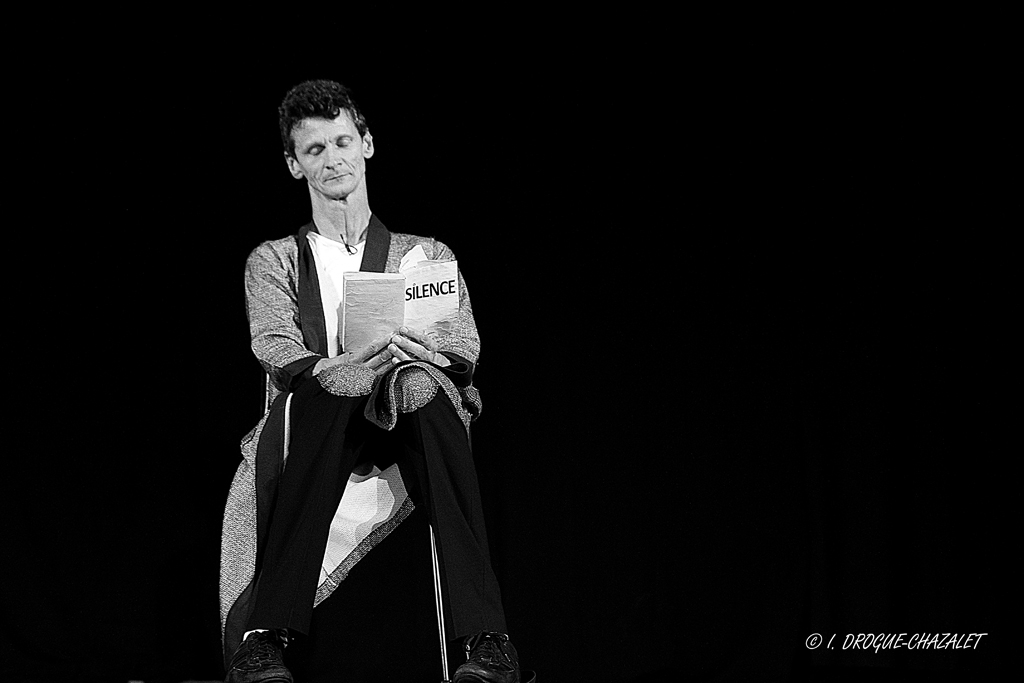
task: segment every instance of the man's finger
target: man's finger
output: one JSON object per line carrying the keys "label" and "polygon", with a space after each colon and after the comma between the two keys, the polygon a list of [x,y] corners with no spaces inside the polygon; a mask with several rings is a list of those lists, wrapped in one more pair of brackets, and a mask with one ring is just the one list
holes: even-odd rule
{"label": "man's finger", "polygon": [[363,364],[371,368],[377,368],[380,364],[385,363],[390,360],[391,356],[390,352],[386,348],[373,356]]}
{"label": "man's finger", "polygon": [[400,328],[399,333],[418,343],[426,349],[432,352],[437,351],[437,345],[436,341],[433,337],[414,328],[403,327]]}
{"label": "man's finger", "polygon": [[389,343],[392,335],[386,335],[375,340],[366,346],[353,352],[352,362],[359,363],[363,363],[379,352]]}
{"label": "man's finger", "polygon": [[393,338],[393,343],[406,352],[419,359],[431,361],[435,355],[434,351],[403,336],[397,335]]}
{"label": "man's finger", "polygon": [[401,352],[406,356],[401,360],[413,360],[418,359],[444,366],[449,365],[449,362],[434,349],[429,348],[416,343],[403,336],[396,335],[393,339],[393,343],[389,346],[389,350],[394,349],[392,353],[397,356],[396,352]]}
{"label": "man's finger", "polygon": [[382,375],[389,371],[393,365],[390,358],[388,361],[384,362],[373,370],[376,376]]}
{"label": "man's finger", "polygon": [[[392,356],[400,361],[414,360],[404,348],[392,342],[387,349]],[[411,342],[405,341],[404,344],[411,344]]]}

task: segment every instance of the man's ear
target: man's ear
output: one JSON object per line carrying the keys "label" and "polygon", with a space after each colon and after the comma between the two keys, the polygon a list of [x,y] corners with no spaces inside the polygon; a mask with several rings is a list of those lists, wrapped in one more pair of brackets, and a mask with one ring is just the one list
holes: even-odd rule
{"label": "man's ear", "polygon": [[367,159],[373,156],[374,151],[373,138],[370,132],[368,130],[363,137],[363,156]]}
{"label": "man's ear", "polygon": [[302,179],[305,177],[303,171],[296,158],[292,155],[286,152],[285,151],[284,155],[290,174],[297,179]]}

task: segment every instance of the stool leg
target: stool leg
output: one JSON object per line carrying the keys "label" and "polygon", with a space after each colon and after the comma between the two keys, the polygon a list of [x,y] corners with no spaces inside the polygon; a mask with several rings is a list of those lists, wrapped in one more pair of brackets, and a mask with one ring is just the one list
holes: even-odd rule
{"label": "stool leg", "polygon": [[446,637],[444,621],[444,616],[443,599],[439,564],[435,538],[433,529],[430,525],[433,579],[434,577],[435,603],[439,632],[440,647],[442,662],[443,683],[449,683],[449,672],[446,647]]}

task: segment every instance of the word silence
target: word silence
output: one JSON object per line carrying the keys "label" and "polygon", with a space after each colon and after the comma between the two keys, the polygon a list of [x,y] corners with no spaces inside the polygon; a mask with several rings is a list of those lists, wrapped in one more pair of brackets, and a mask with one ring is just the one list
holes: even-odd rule
{"label": "word silence", "polygon": [[453,279],[437,282],[429,282],[415,285],[406,288],[405,300],[407,301],[435,296],[441,296],[453,294],[457,295],[457,279]]}

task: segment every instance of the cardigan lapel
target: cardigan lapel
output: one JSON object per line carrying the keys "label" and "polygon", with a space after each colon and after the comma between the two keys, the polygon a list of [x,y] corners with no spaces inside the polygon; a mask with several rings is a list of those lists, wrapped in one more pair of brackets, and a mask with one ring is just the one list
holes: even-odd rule
{"label": "cardigan lapel", "polygon": [[[314,223],[310,222],[301,228],[295,238],[298,250],[298,304],[300,320],[304,343],[308,349],[326,358],[328,351],[326,327],[316,265],[307,236],[310,230],[316,231]],[[375,215],[371,213],[360,270],[364,272],[385,272],[388,254],[390,249],[391,234]]]}
{"label": "cardigan lapel", "polygon": [[367,272],[385,272],[388,254],[390,249],[391,234],[375,214],[371,214],[360,271]]}
{"label": "cardigan lapel", "polygon": [[307,236],[310,230],[315,231],[315,225],[311,222],[301,228],[296,237],[298,252],[298,308],[303,339],[307,349],[327,358],[328,353],[327,336],[318,276],[314,257]]}

